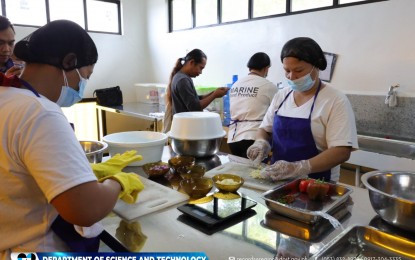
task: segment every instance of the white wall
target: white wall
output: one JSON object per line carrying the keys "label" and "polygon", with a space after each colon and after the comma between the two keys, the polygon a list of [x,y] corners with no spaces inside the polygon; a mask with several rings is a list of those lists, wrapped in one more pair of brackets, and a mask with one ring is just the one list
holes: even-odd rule
{"label": "white wall", "polygon": [[297,15],[197,29],[171,33],[167,33],[167,7],[166,0],[147,0],[148,16],[149,49],[153,63],[153,69],[159,73],[155,74],[154,82],[166,82],[176,59],[185,55],[187,51],[197,47],[201,49],[208,55],[208,63],[202,75],[195,79],[195,84],[208,85],[220,85],[230,82],[233,74],[245,75],[247,73],[246,62],[252,54],[258,51],[263,51],[271,55],[272,65],[268,78],[275,83],[283,80],[283,72],[279,56],[280,51],[284,43],[291,38],[299,36],[307,36],[316,40],[321,46],[324,51],[335,53],[339,56],[331,84],[347,93],[385,95],[390,85],[398,83],[402,86],[398,90],[399,96],[415,96],[415,80],[414,76],[415,66],[415,31],[413,27],[415,20],[413,13],[415,9],[415,0],[394,0]]}
{"label": "white wall", "polygon": [[[93,89],[121,85],[125,101],[136,101],[134,83],[152,82],[167,83],[172,68],[177,58],[182,57],[193,48],[201,48],[208,55],[208,63],[202,75],[195,79],[196,84],[218,86],[230,82],[233,74],[246,75],[246,62],[252,54],[258,51],[265,51],[271,56],[272,66],[268,78],[275,83],[284,79],[279,56],[282,45],[289,39],[299,36],[308,36],[314,38],[322,47],[324,51],[336,53],[339,57],[332,81],[332,85],[348,93],[385,95],[389,86],[398,83],[402,86],[398,90],[400,96],[415,96],[415,44],[414,16],[415,0],[394,0],[331,10],[289,16],[178,32],[168,33],[167,0],[122,0],[123,26],[123,35],[115,35],[91,33],[99,51],[99,59],[86,91],[86,97],[92,97]],[[32,32],[34,28],[16,27],[16,39],[20,39]]]}

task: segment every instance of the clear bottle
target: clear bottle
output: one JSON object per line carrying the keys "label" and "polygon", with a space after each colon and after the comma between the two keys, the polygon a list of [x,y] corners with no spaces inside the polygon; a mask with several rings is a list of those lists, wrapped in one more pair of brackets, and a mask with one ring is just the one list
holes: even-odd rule
{"label": "clear bottle", "polygon": [[[231,122],[230,105],[230,91],[228,91],[226,95],[224,96],[223,97],[223,125],[228,127]],[[233,75],[231,84],[227,84],[227,87],[230,89],[233,85],[238,79],[238,75]]]}

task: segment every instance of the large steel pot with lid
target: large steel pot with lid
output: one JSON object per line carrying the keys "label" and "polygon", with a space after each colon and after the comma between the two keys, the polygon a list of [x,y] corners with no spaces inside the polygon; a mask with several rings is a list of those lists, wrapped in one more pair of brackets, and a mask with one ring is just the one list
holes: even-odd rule
{"label": "large steel pot with lid", "polygon": [[370,202],[371,202],[373,208],[382,219],[390,224],[400,228],[415,232],[415,172],[387,171],[373,171],[364,174],[361,178],[362,182],[369,191]]}
{"label": "large steel pot with lid", "polygon": [[197,157],[206,157],[215,155],[219,150],[223,138],[226,134],[222,126],[219,114],[212,112],[184,112],[182,113],[178,113],[173,116],[171,130],[168,134],[171,142],[171,146],[174,152],[181,155],[187,155]]}

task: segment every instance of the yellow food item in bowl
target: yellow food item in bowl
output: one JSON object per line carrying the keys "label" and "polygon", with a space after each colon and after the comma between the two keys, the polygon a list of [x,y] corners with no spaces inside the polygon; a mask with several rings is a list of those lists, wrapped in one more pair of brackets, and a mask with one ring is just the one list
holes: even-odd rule
{"label": "yellow food item in bowl", "polygon": [[225,174],[218,174],[212,177],[215,186],[222,192],[235,192],[242,186],[244,182],[243,178],[237,175],[233,174],[229,174],[223,173]]}
{"label": "yellow food item in bowl", "polygon": [[224,179],[220,181],[216,182],[219,184],[224,185],[236,185],[240,183],[236,181],[233,181],[235,180],[228,178],[230,179]]}

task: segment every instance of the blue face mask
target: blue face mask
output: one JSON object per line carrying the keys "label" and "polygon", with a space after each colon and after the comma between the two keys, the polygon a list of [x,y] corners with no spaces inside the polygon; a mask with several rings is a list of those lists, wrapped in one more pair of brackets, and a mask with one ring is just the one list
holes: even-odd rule
{"label": "blue face mask", "polygon": [[291,80],[287,79],[287,82],[291,89],[295,91],[304,92],[311,89],[314,86],[315,82],[316,81],[311,78],[311,74],[314,69],[314,67],[313,67],[310,73],[300,78],[295,80]]}
{"label": "blue face mask", "polygon": [[85,88],[87,83],[87,79],[83,78],[80,74],[77,68],[76,70],[80,78],[79,85],[79,91],[77,91],[70,87],[69,86],[66,75],[65,74],[63,70],[64,84],[64,86],[62,86],[62,90],[59,98],[56,103],[60,106],[63,107],[69,107],[78,102],[82,100],[84,91]]}

